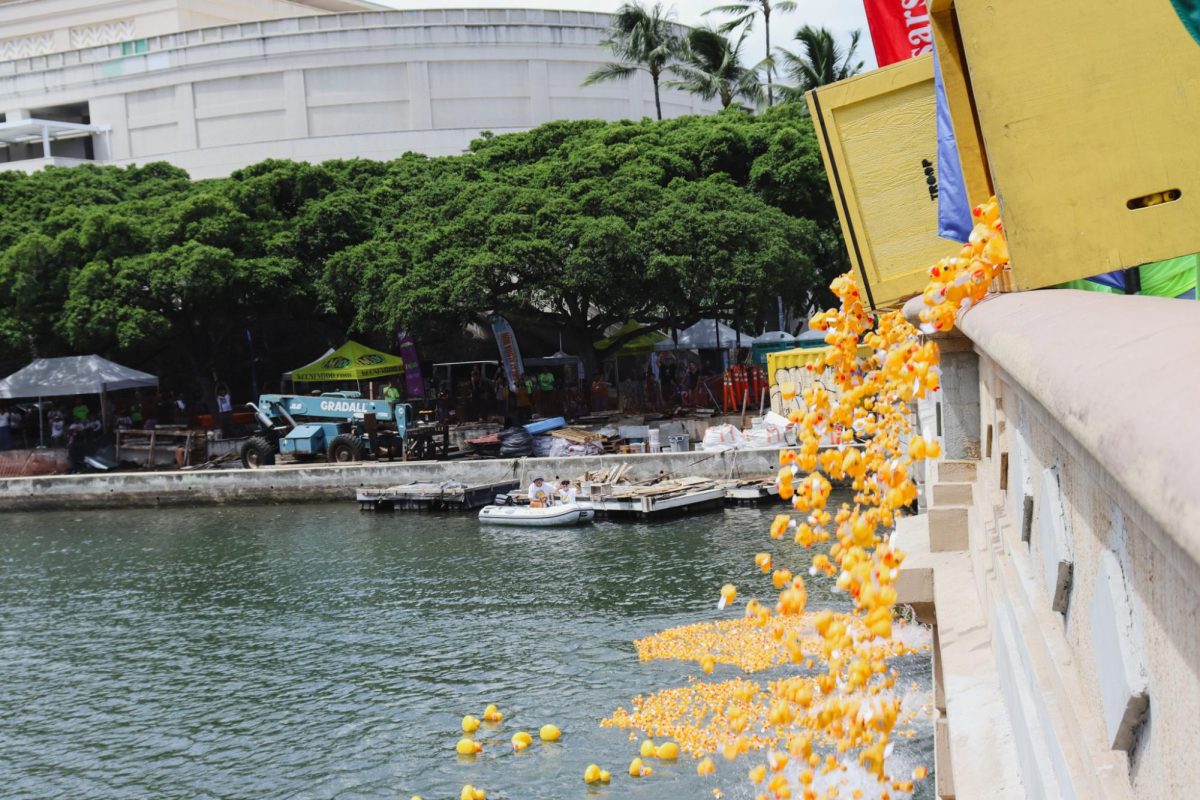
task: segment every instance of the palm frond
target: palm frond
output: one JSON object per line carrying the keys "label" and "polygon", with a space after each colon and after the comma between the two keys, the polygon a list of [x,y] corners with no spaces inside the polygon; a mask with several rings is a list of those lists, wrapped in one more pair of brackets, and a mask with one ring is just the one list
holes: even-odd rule
{"label": "palm frond", "polygon": [[629,64],[615,63],[609,63],[589,74],[583,81],[582,86],[588,86],[603,82],[627,79],[638,71],[638,67]]}

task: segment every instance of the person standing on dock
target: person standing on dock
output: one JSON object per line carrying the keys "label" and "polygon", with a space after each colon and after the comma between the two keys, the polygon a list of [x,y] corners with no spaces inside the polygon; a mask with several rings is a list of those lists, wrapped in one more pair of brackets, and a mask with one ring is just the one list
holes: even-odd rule
{"label": "person standing on dock", "polygon": [[231,431],[233,406],[230,391],[227,385],[221,383],[217,388],[217,394],[216,396],[219,426],[223,438],[229,438]]}

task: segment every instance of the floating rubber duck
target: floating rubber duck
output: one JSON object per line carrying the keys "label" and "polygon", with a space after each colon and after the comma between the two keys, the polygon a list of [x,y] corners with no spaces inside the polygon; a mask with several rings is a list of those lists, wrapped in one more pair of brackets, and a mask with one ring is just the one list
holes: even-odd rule
{"label": "floating rubber duck", "polygon": [[631,777],[645,777],[653,774],[653,769],[643,763],[642,758],[635,758],[630,762],[629,773]]}
{"label": "floating rubber duck", "polygon": [[542,741],[549,742],[557,742],[561,737],[561,731],[554,724],[547,724],[540,727],[539,735]]}
{"label": "floating rubber duck", "polygon": [[731,605],[737,597],[737,589],[733,584],[727,583],[721,588],[720,599],[717,606],[718,610],[723,610],[727,605]]}
{"label": "floating rubber duck", "polygon": [[490,704],[485,709],[483,715],[483,720],[489,722],[497,723],[502,721],[503,715],[495,704]]}
{"label": "floating rubber duck", "polygon": [[484,790],[475,787],[469,784],[463,786],[460,796],[460,800],[486,800],[486,794]]}
{"label": "floating rubber duck", "polygon": [[463,732],[469,734],[475,732],[480,726],[480,720],[472,715],[467,715],[462,718],[461,725]]}
{"label": "floating rubber duck", "polygon": [[462,738],[457,742],[456,751],[459,755],[472,756],[484,749],[482,744],[467,738]]}
{"label": "floating rubber duck", "polygon": [[511,742],[515,751],[520,752],[532,744],[532,737],[528,732],[520,731],[513,735]]}
{"label": "floating rubber duck", "polygon": [[705,757],[698,762],[696,769],[698,776],[708,776],[714,774],[717,768],[711,758]]}
{"label": "floating rubber duck", "polygon": [[654,750],[654,756],[661,760],[674,760],[678,758],[680,751],[678,744],[672,741],[668,741],[657,746]]}
{"label": "floating rubber duck", "polygon": [[639,752],[642,758],[649,758],[654,756],[656,748],[655,742],[651,739],[647,739],[642,742]]}
{"label": "floating rubber duck", "polygon": [[700,658],[699,663],[702,670],[707,674],[712,674],[715,664],[715,660],[713,656],[708,654],[705,654]]}
{"label": "floating rubber duck", "polygon": [[600,781],[601,771],[600,767],[594,763],[587,766],[584,773],[584,782],[591,784],[592,783],[596,783]]}

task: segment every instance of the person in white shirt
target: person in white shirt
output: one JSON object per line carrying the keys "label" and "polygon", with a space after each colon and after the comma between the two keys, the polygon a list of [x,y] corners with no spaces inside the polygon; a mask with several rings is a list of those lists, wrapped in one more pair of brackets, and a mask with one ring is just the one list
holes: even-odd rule
{"label": "person in white shirt", "polygon": [[551,487],[545,483],[541,476],[536,476],[527,491],[531,506],[536,504],[540,507],[550,505],[553,498]]}
{"label": "person in white shirt", "polygon": [[558,493],[558,499],[561,504],[572,504],[576,503],[577,497],[577,490],[568,479],[563,479],[560,483]]}
{"label": "person in white shirt", "polygon": [[7,407],[0,407],[0,451],[8,450],[12,447],[12,443],[10,423],[11,418]]}
{"label": "person in white shirt", "polygon": [[226,385],[220,384],[217,388],[217,396],[216,396],[218,416],[218,424],[223,438],[229,437],[231,433],[233,408],[230,391]]}

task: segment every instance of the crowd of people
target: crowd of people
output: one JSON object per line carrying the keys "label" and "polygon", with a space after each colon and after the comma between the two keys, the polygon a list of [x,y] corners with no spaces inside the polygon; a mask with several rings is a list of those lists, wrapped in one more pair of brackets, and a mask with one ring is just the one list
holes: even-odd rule
{"label": "crowd of people", "polygon": [[[44,418],[39,420],[39,403],[33,402],[0,405],[0,450],[25,449],[43,444],[53,447],[68,447],[74,442],[98,438],[104,431],[104,422],[98,397],[90,401],[78,395],[73,401],[43,401],[40,408]],[[189,406],[183,395],[170,392],[141,393],[132,392],[112,394],[112,422],[116,429],[152,429],[164,425],[189,425],[192,421]],[[221,418],[228,416],[232,409],[228,387],[221,386],[217,398]],[[207,405],[199,403],[196,410],[204,411]]]}

